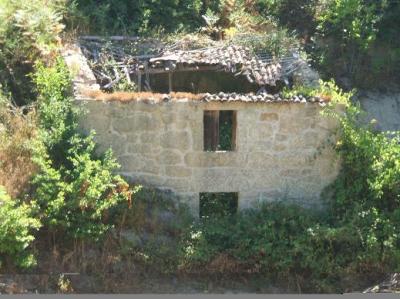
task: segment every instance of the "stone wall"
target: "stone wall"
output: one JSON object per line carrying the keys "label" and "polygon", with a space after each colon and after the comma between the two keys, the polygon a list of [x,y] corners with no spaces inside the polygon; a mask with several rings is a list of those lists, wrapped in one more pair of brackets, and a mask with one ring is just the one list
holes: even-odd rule
{"label": "stone wall", "polygon": [[[183,100],[155,103],[140,101],[125,102],[93,100],[78,100],[89,112],[81,121],[81,128],[87,132],[93,129],[97,132],[96,138],[101,153],[111,146],[122,167],[119,172],[129,180],[172,191],[192,206],[194,213],[198,212],[198,192],[239,192],[239,208],[251,207],[262,201],[279,200],[291,200],[303,205],[318,205],[321,191],[337,177],[339,162],[329,142],[337,122],[320,115],[320,108],[318,104],[306,103],[256,103],[234,102],[224,103],[214,102],[208,103],[197,101]],[[203,152],[203,110],[237,110],[237,125],[236,150],[231,152]]]}

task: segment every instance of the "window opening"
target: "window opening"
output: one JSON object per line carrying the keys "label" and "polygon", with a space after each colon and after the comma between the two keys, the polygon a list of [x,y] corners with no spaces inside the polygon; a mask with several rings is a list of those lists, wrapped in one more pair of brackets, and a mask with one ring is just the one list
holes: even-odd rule
{"label": "window opening", "polygon": [[199,210],[200,218],[205,218],[227,216],[236,214],[238,207],[238,192],[219,192],[217,193],[200,193],[199,200],[200,198],[200,208]]}
{"label": "window opening", "polygon": [[235,150],[236,134],[236,111],[228,110],[205,110],[204,113],[204,151],[231,151]]}

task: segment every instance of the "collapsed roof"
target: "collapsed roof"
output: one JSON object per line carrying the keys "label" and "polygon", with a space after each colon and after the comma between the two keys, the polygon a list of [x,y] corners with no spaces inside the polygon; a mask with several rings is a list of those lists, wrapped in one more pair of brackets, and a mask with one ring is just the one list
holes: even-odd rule
{"label": "collapsed roof", "polygon": [[[250,49],[240,46],[230,45],[220,47],[186,51],[179,50],[171,51],[166,51],[159,57],[154,57],[149,60],[151,68],[160,68],[169,71],[173,71],[179,68],[185,69],[187,67],[191,67],[195,65],[200,69],[201,66],[214,66],[216,71],[223,71],[235,73],[235,75],[244,75],[250,83],[254,82],[259,85],[269,85],[274,86],[278,80],[282,79],[282,67],[279,61],[267,63],[259,59],[251,53]],[[144,69],[142,64],[140,67]]]}
{"label": "collapsed roof", "polygon": [[295,51],[284,57],[277,58],[265,53],[255,53],[248,46],[220,43],[201,48],[193,49],[185,47],[178,42],[174,44],[167,44],[154,39],[149,39],[118,37],[112,37],[107,40],[92,36],[80,37],[80,46],[89,63],[98,82],[103,89],[112,88],[115,84],[124,79],[131,83],[132,79],[139,83],[139,92],[143,76],[145,89],[152,91],[147,81],[150,74],[170,73],[184,71],[222,71],[232,73],[236,76],[243,76],[251,83],[255,83],[261,90],[266,86],[275,86],[279,81],[288,83],[288,78],[303,62]]}

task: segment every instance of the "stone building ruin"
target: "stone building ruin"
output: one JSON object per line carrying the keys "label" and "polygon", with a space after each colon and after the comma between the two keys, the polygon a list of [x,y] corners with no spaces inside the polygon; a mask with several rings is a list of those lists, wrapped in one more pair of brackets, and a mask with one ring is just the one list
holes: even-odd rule
{"label": "stone building ruin", "polygon": [[[330,143],[335,139],[336,122],[319,114],[325,103],[321,98],[296,96],[284,99],[278,90],[304,72],[310,74],[307,79],[311,85],[318,79],[298,56],[292,55],[291,59],[262,58],[245,47],[236,45],[226,45],[190,50],[176,46],[159,47],[147,53],[128,54],[117,47],[111,48],[105,57],[97,47],[103,41],[97,37],[85,37],[78,44],[66,46],[63,55],[74,77],[74,95],[78,104],[83,105],[88,112],[81,120],[81,127],[86,133],[94,128],[100,153],[111,147],[121,166],[120,174],[130,181],[170,191],[190,206],[195,214],[201,213],[203,195],[221,196],[234,201],[233,206],[240,209],[254,207],[261,202],[279,200],[294,202],[306,206],[321,206],[321,191],[335,179],[339,170],[339,162]],[[122,81],[136,86],[136,92],[112,91],[113,86]],[[113,61],[107,67],[101,68],[105,61]],[[115,36],[114,41],[127,40]]]}

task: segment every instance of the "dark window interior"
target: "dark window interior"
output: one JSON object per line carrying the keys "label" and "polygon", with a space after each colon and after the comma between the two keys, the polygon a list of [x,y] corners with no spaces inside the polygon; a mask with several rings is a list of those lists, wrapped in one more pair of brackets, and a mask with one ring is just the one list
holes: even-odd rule
{"label": "dark window interior", "polygon": [[238,192],[220,192],[218,193],[200,193],[200,211],[199,209],[200,218],[207,218],[212,217],[227,216],[236,214],[238,207]]}
{"label": "dark window interior", "polygon": [[[256,92],[260,87],[254,83],[250,83],[244,76],[236,76],[232,73],[218,71],[178,71],[171,73],[171,90],[175,92],[180,92],[203,93],[207,92],[211,93],[226,92],[232,92],[243,93]],[[163,73],[161,74],[150,74],[149,79],[149,84],[153,92],[168,93],[169,91],[169,77],[168,73]],[[142,90],[144,90],[144,84],[146,81],[145,75],[142,78]]]}
{"label": "dark window interior", "polygon": [[204,151],[232,151],[235,149],[236,131],[236,111],[228,110],[204,110]]}

